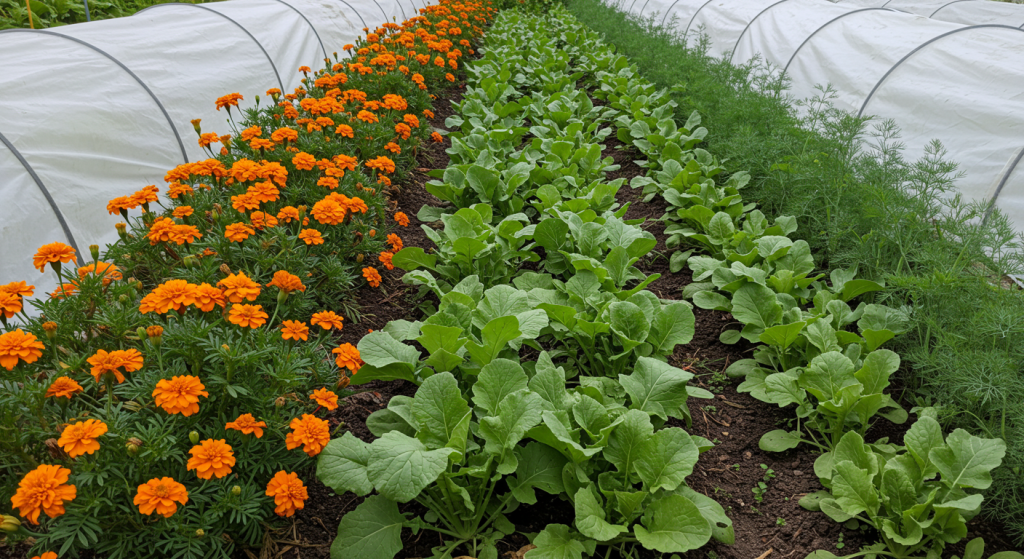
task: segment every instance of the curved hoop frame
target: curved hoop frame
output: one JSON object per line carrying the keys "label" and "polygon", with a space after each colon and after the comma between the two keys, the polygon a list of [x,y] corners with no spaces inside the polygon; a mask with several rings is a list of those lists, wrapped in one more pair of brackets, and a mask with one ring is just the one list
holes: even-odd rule
{"label": "curved hoop frame", "polygon": [[941,6],[933,12],[928,16],[929,18],[934,17],[934,15],[944,8],[952,4],[959,3],[959,2],[968,1],[966,0],[954,0],[952,1],[947,3]]}
{"label": "curved hoop frame", "polygon": [[886,11],[894,11],[887,8],[863,8],[842,14],[832,19],[825,23],[805,38],[803,42],[796,49],[789,60],[783,68],[783,72],[786,72],[802,48],[820,31],[831,24],[839,20],[851,15],[862,12],[879,10]]}
{"label": "curved hoop frame", "polygon": [[1004,187],[1017,166],[1024,158],[1024,146],[1018,151],[1017,155],[1007,171],[1004,173],[991,198],[988,206],[983,217],[983,223],[986,222],[994,209],[999,196]]}
{"label": "curved hoop frame", "polygon": [[309,26],[313,32],[317,39],[321,47],[324,57],[324,58],[328,58],[325,47],[316,29],[305,15],[294,6],[283,0],[274,0],[288,7],[297,13]]}
{"label": "curved hoop frame", "polygon": [[789,0],[778,0],[765,8],[754,17],[748,23],[737,39],[730,51],[729,61],[731,64],[736,47],[754,22],[762,15],[774,7]]}
{"label": "curved hoop frame", "polygon": [[285,90],[281,76],[269,54],[260,42],[242,25],[232,18],[216,10],[214,10],[204,5],[198,4],[171,2],[172,3],[156,4],[136,12],[135,16],[144,12],[169,6],[186,6],[204,10],[222,17],[232,23],[244,32],[250,38],[255,42],[270,64],[279,83],[281,90]]}
{"label": "curved hoop frame", "polygon": [[363,25],[363,27],[368,28],[368,26],[360,13],[346,1],[344,0],[339,0],[344,4],[354,13],[356,14],[360,21]]}
{"label": "curved hoop frame", "polygon": [[75,251],[78,262],[81,267],[85,264],[81,251],[78,246],[62,213],[49,192],[36,172],[11,142],[0,132],[0,142],[8,148],[15,157],[24,167],[36,184],[44,196],[55,215],[65,235],[68,242]]}
{"label": "curved hoop frame", "polygon": [[683,36],[683,40],[685,41],[688,35],[688,32],[692,23],[696,18],[699,14],[701,10],[714,0],[708,0],[698,8],[691,17],[684,31]]}
{"label": "curved hoop frame", "polygon": [[15,33],[19,32],[49,35],[69,40],[86,47],[110,60],[132,77],[146,92],[156,104],[165,118],[177,142],[184,162],[187,163],[189,161],[183,141],[165,107],[159,99],[143,80],[125,65],[107,52],[97,47],[78,38],[47,30],[17,29],[0,30],[0,34],[5,33]]}
{"label": "curved hoop frame", "polygon": [[862,117],[867,105],[875,93],[892,73],[907,60],[922,49],[942,39],[962,32],[979,29],[988,28],[999,28],[1008,29],[1016,31],[1023,31],[1020,28],[997,24],[984,24],[980,25],[968,26],[949,31],[932,38],[918,46],[906,54],[889,69],[878,81],[866,97],[856,116]]}
{"label": "curved hoop frame", "polygon": [[660,25],[663,27],[664,26],[666,21],[667,21],[667,17],[672,8],[679,2],[679,0],[675,0],[666,10],[665,14],[663,15],[663,19]]}

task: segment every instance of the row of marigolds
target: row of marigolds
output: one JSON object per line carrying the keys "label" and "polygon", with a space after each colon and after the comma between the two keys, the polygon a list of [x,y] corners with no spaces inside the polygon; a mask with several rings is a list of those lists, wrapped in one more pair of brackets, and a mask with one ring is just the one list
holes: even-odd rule
{"label": "row of marigolds", "polygon": [[101,256],[99,247],[90,247],[91,263],[72,269],[78,255],[63,243],[44,244],[35,255],[36,268],[57,274],[59,287],[29,315],[23,308],[35,289],[24,280],[0,286],[0,445],[5,456],[0,497],[14,506],[0,527],[12,542],[34,538],[32,552],[47,557],[74,555],[87,548],[104,557],[230,557],[236,545],[260,545],[272,515],[292,516],[308,497],[301,475],[333,436],[323,413],[338,407],[338,395],[363,363],[355,346],[333,340],[346,318],[358,320],[357,288],[381,285],[380,265],[392,269],[391,256],[403,247],[401,238],[388,229],[410,223],[390,199],[423,143],[444,141],[423,119],[432,119],[430,90],[451,83],[494,12],[487,2],[442,1],[401,24],[386,23],[355,45],[344,45],[351,58],[330,60],[317,72],[304,67],[304,86],[287,95],[274,88],[266,93],[273,101],[241,112],[238,93],[220,98],[216,105],[226,110],[231,134],[204,132],[201,122],[192,123],[209,159],[179,166],[166,174],[166,198],[155,185],[110,201],[107,211],[126,220],[116,225],[121,239]]}

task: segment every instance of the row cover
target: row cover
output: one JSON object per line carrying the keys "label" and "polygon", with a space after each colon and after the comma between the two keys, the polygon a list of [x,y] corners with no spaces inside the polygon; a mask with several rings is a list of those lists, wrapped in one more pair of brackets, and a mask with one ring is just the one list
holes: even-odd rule
{"label": "row cover", "polygon": [[191,119],[202,118],[204,132],[228,133],[227,112],[214,109],[215,98],[237,91],[246,97],[239,107],[248,108],[270,87],[288,91],[299,85],[301,65],[319,69],[325,59],[355,40],[368,25],[413,17],[426,3],[422,0],[234,0],[207,4],[159,4],[128,17],[40,30],[13,29],[0,32],[0,115],[0,197],[5,207],[0,223],[0,283],[28,280],[47,291],[57,286],[49,273],[43,279],[31,267],[31,256],[41,243],[60,241],[75,246],[80,257],[88,258],[88,246],[116,241],[115,223],[122,219],[107,214],[106,201],[149,184],[161,184],[166,171],[182,163],[207,158],[197,142]]}
{"label": "row cover", "polygon": [[[703,33],[710,38],[710,55],[726,57],[741,65],[757,58],[787,72],[792,84],[791,93],[798,99],[813,98],[819,87],[830,83],[837,92],[836,106],[856,114],[894,119],[901,128],[907,158],[921,157],[932,140],[939,139],[966,174],[956,185],[968,199],[990,201],[1007,214],[1018,231],[1024,230],[1024,165],[1019,164],[1024,154],[1024,54],[1024,29],[1002,24],[966,25],[889,8],[901,0],[893,0],[888,8],[815,0],[604,0],[613,6],[666,25],[683,36],[692,47]],[[940,15],[962,4],[996,4],[992,2],[962,2],[939,10]],[[1011,6],[1015,13],[1024,12],[1024,6]],[[910,2],[901,2],[902,9],[909,9]],[[926,0],[914,0],[921,6]]]}
{"label": "row cover", "polygon": [[1024,28],[1024,5],[988,0],[834,0],[839,2],[862,7],[882,7],[945,21],[967,25],[996,24]]}

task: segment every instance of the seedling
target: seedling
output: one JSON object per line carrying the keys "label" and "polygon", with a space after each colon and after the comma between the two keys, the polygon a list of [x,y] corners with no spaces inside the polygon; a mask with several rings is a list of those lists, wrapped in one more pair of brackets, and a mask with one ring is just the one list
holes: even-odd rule
{"label": "seedling", "polygon": [[740,464],[737,463],[730,466],[730,467],[734,468],[734,470],[738,472],[740,469]]}
{"label": "seedling", "polygon": [[835,545],[836,549],[842,549],[845,545],[843,542],[843,535],[841,532],[838,537],[837,543]]}
{"label": "seedling", "polygon": [[713,414],[717,413],[718,410],[716,406],[710,405],[708,405],[703,407],[703,409],[706,413]]}
{"label": "seedling", "polygon": [[778,517],[776,521],[776,525],[781,527],[786,525],[786,521],[783,517]]}
{"label": "seedling", "polygon": [[763,497],[768,488],[768,482],[775,478],[774,470],[770,469],[767,465],[762,463],[760,466],[765,472],[763,480],[758,482],[756,487],[752,488],[753,493],[756,501],[760,504],[763,500]]}

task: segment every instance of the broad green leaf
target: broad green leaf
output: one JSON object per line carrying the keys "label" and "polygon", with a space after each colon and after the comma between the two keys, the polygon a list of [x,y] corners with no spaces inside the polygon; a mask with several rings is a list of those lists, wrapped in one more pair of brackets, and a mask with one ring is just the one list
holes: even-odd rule
{"label": "broad green leaf", "polygon": [[402,342],[414,339],[420,334],[420,329],[424,324],[418,321],[412,322],[405,320],[394,320],[385,325],[382,331],[389,334],[397,340]]}
{"label": "broad green leaf", "polygon": [[866,472],[850,461],[839,461],[834,466],[835,472],[832,478],[832,490],[835,500],[845,513],[849,515],[856,515],[866,511],[870,518],[877,514],[880,505],[877,491]]}
{"label": "broad green leaf", "polygon": [[880,291],[884,289],[884,285],[873,281],[862,279],[854,279],[847,282],[842,286],[841,295],[843,301],[849,301],[865,293],[876,291]]}
{"label": "broad green leaf", "polygon": [[787,324],[782,324],[765,329],[759,336],[760,340],[764,343],[786,349],[798,339],[800,334],[807,322],[800,321]]}
{"label": "broad green leaf", "polygon": [[392,260],[392,264],[401,269],[410,271],[421,268],[435,269],[437,256],[432,254],[426,254],[422,248],[418,247],[406,247],[393,255]]}
{"label": "broad green leaf", "polygon": [[572,406],[572,414],[577,423],[593,438],[597,438],[599,433],[612,424],[607,409],[596,400],[586,395],[581,395],[576,403]]}
{"label": "broad green leaf", "polygon": [[586,548],[580,539],[576,538],[568,526],[560,524],[549,524],[536,537],[533,543],[536,547],[525,554],[525,559],[582,559]]}
{"label": "broad green leaf", "polygon": [[457,454],[457,450],[445,448],[430,451],[420,440],[406,436],[396,431],[392,431],[370,444],[370,454],[367,470],[368,478],[382,496],[394,501],[407,502],[419,495],[422,490],[435,481],[446,468],[450,455]]}
{"label": "broad green leaf", "polygon": [[490,414],[494,414],[503,400],[511,393],[528,388],[528,379],[526,373],[518,363],[507,359],[496,359],[481,369],[477,382],[472,386],[474,404]]}
{"label": "broad green leaf", "polygon": [[420,352],[413,347],[400,342],[390,335],[381,331],[376,331],[365,335],[360,339],[358,346],[360,357],[365,363],[373,367],[382,368],[392,364],[405,364],[411,372],[420,358]]}
{"label": "broad green leaf", "polygon": [[651,328],[650,322],[640,307],[630,302],[617,302],[610,305],[610,326],[612,331],[618,335],[620,342],[627,351],[646,340]]}
{"label": "broad green leaf", "polygon": [[368,498],[355,509],[342,517],[338,530],[338,534],[331,547],[331,557],[339,559],[392,559],[402,548],[401,531],[406,520],[399,511],[396,503],[382,496],[376,495]]}
{"label": "broad green leaf", "polygon": [[636,462],[636,470],[640,478],[651,492],[661,489],[672,491],[679,487],[691,473],[699,457],[699,451],[691,438],[682,428],[666,428],[656,432],[642,443],[640,454]]}
{"label": "broad green leaf", "polygon": [[[845,461],[850,462],[860,469],[866,471],[871,477],[878,473],[878,462],[872,450],[865,444],[862,436],[853,431],[845,433],[831,454],[831,464],[830,468],[834,468],[834,464]],[[815,467],[817,473],[817,463]]]}
{"label": "broad green leaf", "polygon": [[931,449],[929,457],[941,476],[941,483],[950,488],[964,488],[987,489],[992,483],[991,471],[1000,465],[1005,454],[1006,444],[1002,439],[984,439],[972,435],[962,429],[955,429],[946,439],[946,445]]}
{"label": "broad green leaf", "polygon": [[933,417],[923,416],[918,419],[908,430],[904,437],[904,441],[909,455],[913,458],[924,478],[931,478],[937,471],[931,461],[930,454],[931,450],[941,448],[945,445],[940,424]]}
{"label": "broad green leaf", "polygon": [[513,473],[517,467],[517,458],[513,450],[528,430],[541,423],[543,406],[541,397],[527,390],[521,390],[510,394],[500,402],[497,414],[480,420],[479,429],[481,437],[485,440],[484,451],[495,456],[499,459],[498,473],[505,475]]}
{"label": "broad green leaf", "polygon": [[463,397],[457,381],[453,375],[447,372],[436,374],[426,379],[416,392],[412,404],[412,414],[418,425],[417,438],[425,444],[428,449],[451,448],[457,452],[456,460],[460,459],[465,450],[471,416],[471,411],[468,404]]}
{"label": "broad green leaf", "polygon": [[523,504],[536,504],[537,500],[534,489],[537,488],[555,496],[565,490],[562,480],[562,471],[567,462],[566,458],[556,450],[546,445],[536,442],[530,442],[524,447],[519,446],[515,450],[518,460],[518,465],[514,477],[507,477],[506,481],[515,498]]}
{"label": "broad green leaf", "polygon": [[410,436],[415,436],[416,432],[415,428],[405,419],[392,409],[382,409],[374,412],[369,415],[366,420],[366,424],[368,429],[374,436],[379,437],[388,432],[396,430]]}
{"label": "broad green leaf", "polygon": [[869,394],[881,393],[889,384],[889,377],[898,370],[900,363],[899,355],[889,350],[878,350],[870,353],[864,358],[862,368],[854,374],[864,387],[863,394]]}
{"label": "broad green leaf", "polygon": [[623,416],[622,421],[612,433],[603,454],[606,460],[619,470],[627,475],[632,473],[641,454],[645,449],[645,441],[653,435],[653,426],[648,415],[638,410],[630,410]]}
{"label": "broad green leaf", "polygon": [[725,312],[730,312],[732,308],[732,304],[730,300],[722,294],[708,290],[696,292],[693,296],[693,301],[696,306],[703,309],[712,310],[717,310]]}
{"label": "broad green leaf", "polygon": [[822,353],[838,351],[841,349],[838,340],[837,332],[828,321],[822,320],[818,320],[811,323],[803,334],[810,343]]}
{"label": "broad green leaf", "polygon": [[904,470],[897,468],[887,468],[883,469],[881,480],[881,488],[888,510],[901,515],[904,511],[908,511],[917,504],[917,493],[913,482]]}
{"label": "broad green leaf", "polygon": [[459,338],[464,329],[456,327],[451,327],[434,324],[425,324],[420,327],[421,335],[416,339],[431,355],[443,348],[450,353],[456,353],[466,342],[467,338]]}
{"label": "broad green leaf", "polygon": [[730,216],[723,212],[717,212],[708,223],[706,232],[709,240],[716,245],[724,245],[731,241],[732,236],[735,232],[735,227]]}
{"label": "broad green leaf", "polygon": [[605,259],[604,266],[608,271],[609,277],[616,287],[621,287],[631,278],[629,271],[632,261],[630,256],[625,248],[616,246],[610,250]]}
{"label": "broad green leaf", "polygon": [[579,489],[574,497],[575,515],[576,513],[575,525],[582,535],[601,541],[611,540],[620,534],[628,531],[627,526],[615,525],[608,522],[604,507],[592,485]]}
{"label": "broad green leaf", "polygon": [[854,364],[844,355],[835,350],[815,357],[799,379],[800,386],[812,394],[821,401],[825,401],[833,399],[841,388],[857,383],[854,373]]}
{"label": "broad green leaf", "polygon": [[712,532],[712,537],[718,541],[727,545],[735,545],[735,536],[733,524],[720,504],[713,499],[697,492],[683,484],[674,493],[684,496],[696,505],[710,525]]}
{"label": "broad green leaf", "polygon": [[[421,381],[412,373],[412,367],[405,363],[394,363],[380,368],[365,364],[359,369],[359,374],[352,377],[351,382],[352,385],[358,385],[365,384],[374,380],[392,381],[393,380],[405,380],[417,384]],[[389,338],[391,336],[381,333]]]}
{"label": "broad green leaf", "polygon": [[619,375],[619,381],[631,398],[630,407],[664,419],[671,417],[679,417],[681,406],[685,406],[687,399],[686,382],[692,378],[692,374],[671,366],[661,361],[647,357],[640,357],[637,362],[631,375]]}
{"label": "broad green leaf", "polygon": [[490,363],[505,348],[507,343],[521,336],[521,332],[518,327],[519,323],[515,316],[503,316],[494,319],[487,323],[481,331],[482,346],[473,341],[467,342],[466,346],[472,358],[482,365]]}
{"label": "broad green leaf", "polygon": [[641,525],[634,526],[634,532],[637,539],[644,547],[663,553],[680,553],[700,548],[708,542],[712,534],[710,523],[705,519],[700,510],[692,501],[680,495],[671,494],[655,500],[646,508]]}
{"label": "broad green leaf", "polygon": [[317,478],[323,483],[339,494],[350,491],[360,496],[365,496],[373,490],[373,485],[367,477],[367,467],[370,451],[370,445],[358,439],[351,432],[347,432],[340,438],[331,440],[318,456],[317,463]]}
{"label": "broad green leaf", "polygon": [[550,411],[564,410],[568,406],[569,396],[565,386],[565,374],[563,370],[554,366],[547,352],[542,352],[537,361],[535,374],[529,381],[530,390],[540,395],[544,402],[543,406],[545,410]]}
{"label": "broad green leaf", "polygon": [[754,283],[747,283],[738,289],[733,296],[732,305],[732,313],[735,318],[745,324],[750,324],[762,329],[772,327],[782,319],[782,308],[771,289]]}
{"label": "broad green leaf", "polygon": [[508,285],[498,285],[487,290],[484,294],[483,300],[478,304],[474,318],[474,324],[478,327],[482,327],[491,321],[501,317],[515,315],[532,310],[527,293]]}
{"label": "broad green leaf", "polygon": [[831,499],[831,493],[826,490],[820,490],[815,492],[806,494],[799,500],[798,504],[803,508],[807,510],[816,512],[821,510],[820,503],[823,499]]}
{"label": "broad green leaf", "polygon": [[782,452],[796,447],[801,443],[799,431],[773,430],[763,435],[760,439],[758,445],[761,450],[772,452]]}
{"label": "broad green leaf", "polygon": [[663,355],[671,355],[677,345],[690,343],[695,332],[695,318],[690,306],[682,302],[675,302],[661,307],[655,314],[651,327],[651,331],[646,341],[652,345],[655,353]]}

